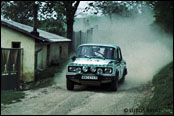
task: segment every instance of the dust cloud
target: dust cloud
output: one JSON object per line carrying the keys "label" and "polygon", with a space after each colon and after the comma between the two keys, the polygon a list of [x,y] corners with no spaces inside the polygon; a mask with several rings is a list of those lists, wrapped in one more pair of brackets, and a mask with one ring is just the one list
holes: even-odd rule
{"label": "dust cloud", "polygon": [[89,21],[92,27],[93,26],[98,25],[98,30],[94,29],[93,32],[93,40],[89,43],[91,43],[114,44],[120,46],[120,47],[122,51],[123,59],[125,59],[127,63],[128,74],[126,78],[125,84],[126,88],[130,88],[135,87],[138,85],[140,85],[152,80],[153,76],[164,66],[173,60],[173,36],[169,35],[162,31],[158,26],[153,24],[154,20],[153,14],[152,10],[146,10],[146,13],[127,18],[126,16],[125,18],[118,16],[113,16],[112,21],[107,17],[105,17],[98,19],[94,22],[95,21]]}

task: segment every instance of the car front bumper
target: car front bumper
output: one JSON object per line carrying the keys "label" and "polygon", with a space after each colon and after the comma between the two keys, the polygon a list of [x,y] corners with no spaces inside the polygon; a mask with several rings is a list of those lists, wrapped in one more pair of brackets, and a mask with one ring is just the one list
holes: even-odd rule
{"label": "car front bumper", "polygon": [[[88,85],[100,85],[106,83],[111,83],[115,78],[115,76],[111,75],[103,75],[89,74],[75,74],[67,73],[66,76],[66,78],[70,80],[79,84]],[[97,79],[84,79],[83,80],[82,75],[91,76],[97,76]]]}

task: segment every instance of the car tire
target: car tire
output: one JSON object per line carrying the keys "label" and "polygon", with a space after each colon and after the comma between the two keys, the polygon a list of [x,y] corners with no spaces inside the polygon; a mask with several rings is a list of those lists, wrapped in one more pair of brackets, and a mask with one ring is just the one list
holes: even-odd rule
{"label": "car tire", "polygon": [[118,87],[118,79],[116,77],[116,79],[112,81],[111,86],[111,91],[117,91]]}
{"label": "car tire", "polygon": [[68,83],[66,83],[68,91],[69,90],[73,90],[74,88],[74,82],[73,82],[70,80],[68,78],[66,82]]}

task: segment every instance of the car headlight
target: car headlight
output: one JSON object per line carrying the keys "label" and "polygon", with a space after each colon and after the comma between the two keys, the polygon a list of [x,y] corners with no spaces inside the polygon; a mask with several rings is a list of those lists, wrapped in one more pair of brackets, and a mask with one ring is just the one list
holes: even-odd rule
{"label": "car headlight", "polygon": [[91,66],[90,69],[90,71],[94,73],[95,71],[96,73],[96,67],[95,66]]}
{"label": "car headlight", "polygon": [[79,67],[80,68],[76,68],[76,72],[79,73],[81,73],[81,68]]}
{"label": "car headlight", "polygon": [[88,67],[87,66],[83,66],[82,68],[83,72],[87,72],[88,71]]}
{"label": "car headlight", "polygon": [[97,74],[100,75],[104,74],[103,73],[103,70],[100,68],[97,69]]}
{"label": "car headlight", "polygon": [[104,73],[112,74],[113,71],[112,68],[105,68],[104,71]]}
{"label": "car headlight", "polygon": [[80,67],[70,66],[68,68],[68,72],[74,72],[81,73],[81,68]]}
{"label": "car headlight", "polygon": [[76,72],[76,67],[74,67],[70,66],[69,68],[68,66],[68,72]]}

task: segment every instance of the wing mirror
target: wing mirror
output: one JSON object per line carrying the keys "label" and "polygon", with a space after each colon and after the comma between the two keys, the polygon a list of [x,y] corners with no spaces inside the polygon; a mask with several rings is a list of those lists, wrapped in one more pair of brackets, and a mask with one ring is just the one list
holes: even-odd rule
{"label": "wing mirror", "polygon": [[117,58],[115,59],[116,63],[120,63],[122,59],[121,58]]}

